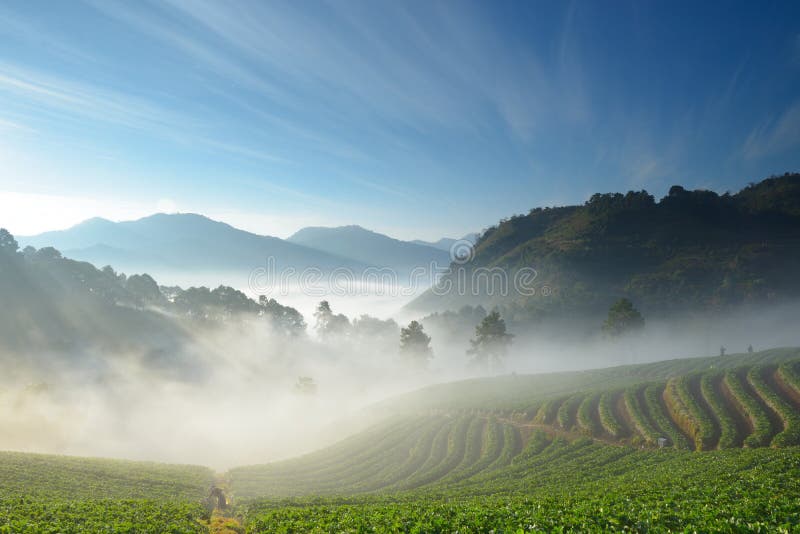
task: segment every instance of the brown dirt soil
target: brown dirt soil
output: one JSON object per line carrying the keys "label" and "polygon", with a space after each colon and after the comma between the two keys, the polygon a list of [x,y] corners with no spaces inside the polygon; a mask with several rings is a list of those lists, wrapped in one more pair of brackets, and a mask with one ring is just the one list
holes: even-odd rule
{"label": "brown dirt soil", "polygon": [[724,381],[724,375],[721,375],[713,380],[713,386],[718,396],[725,400],[725,405],[734,422],[737,436],[735,443],[736,447],[741,447],[745,438],[753,432],[753,426],[749,418],[743,412],[742,408],[733,396]]}

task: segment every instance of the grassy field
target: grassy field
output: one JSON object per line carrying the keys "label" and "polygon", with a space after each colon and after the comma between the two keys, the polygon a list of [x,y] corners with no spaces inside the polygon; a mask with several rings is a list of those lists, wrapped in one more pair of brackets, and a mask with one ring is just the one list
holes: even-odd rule
{"label": "grassy field", "polygon": [[[682,360],[575,373],[494,378],[442,385],[381,404],[386,416],[380,424],[322,450],[288,461],[232,469],[220,480],[203,467],[9,453],[0,453],[0,532],[410,532],[527,532],[624,530],[651,531],[795,532],[800,524],[800,350],[782,349],[748,355]],[[223,487],[234,502],[232,509],[212,511],[205,503],[213,486]]]}

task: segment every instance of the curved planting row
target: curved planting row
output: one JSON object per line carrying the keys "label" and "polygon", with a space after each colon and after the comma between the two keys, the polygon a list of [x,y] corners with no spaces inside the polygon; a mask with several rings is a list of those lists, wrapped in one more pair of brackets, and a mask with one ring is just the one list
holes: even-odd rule
{"label": "curved planting row", "polygon": [[410,487],[415,487],[429,483],[440,479],[455,469],[463,461],[466,452],[467,436],[472,424],[475,419],[465,416],[459,419],[447,437],[447,450],[444,459],[435,466],[425,471],[421,470],[416,476],[407,481],[404,485]]}
{"label": "curved planting row", "polygon": [[616,415],[614,408],[618,394],[614,392],[605,392],[600,395],[598,407],[599,419],[604,431],[609,434],[612,438],[619,439],[623,437],[624,433],[624,427]]}
{"label": "curved planting row", "polygon": [[675,448],[705,450],[774,445],[779,446],[800,445],[800,362],[794,361],[760,367],[753,367],[726,372],[710,371],[675,377],[666,381],[635,385],[622,392],[610,391],[589,394],[581,393],[547,400],[541,404],[532,422],[535,427],[551,427],[553,432],[571,431],[601,440],[654,446],[664,438]]}
{"label": "curved planting row", "polygon": [[562,404],[566,399],[562,397],[560,398],[550,399],[542,404],[537,412],[536,416],[534,418],[534,423],[551,425],[555,422],[557,414]]}
{"label": "curved planting row", "polygon": [[556,418],[558,426],[565,430],[571,430],[575,424],[576,414],[578,408],[584,397],[584,394],[576,394],[565,400],[558,409]]}
{"label": "curved planting row", "polygon": [[[492,417],[464,415],[457,417],[431,416],[418,418],[416,426],[399,425],[405,432],[405,437],[393,432],[386,433],[395,441],[390,444],[378,439],[383,448],[377,450],[359,440],[347,440],[355,459],[345,459],[340,446],[304,457],[304,466],[296,471],[297,476],[292,479],[291,474],[297,465],[297,460],[270,465],[236,469],[231,472],[231,481],[240,497],[263,494],[287,496],[307,494],[330,494],[409,490],[436,483],[452,484],[483,476],[510,465],[522,452],[525,445],[520,430],[515,424]],[[364,440],[377,438],[376,432],[367,432],[361,435]],[[339,465],[331,464],[331,458],[340,459]]]}
{"label": "curved planting row", "polygon": [[624,394],[624,402],[636,431],[644,442],[651,445],[657,442],[658,438],[662,437],[660,432],[655,429],[645,414],[642,404],[640,400],[641,387],[627,389]]}
{"label": "curved planting row", "polygon": [[645,406],[649,413],[653,422],[664,434],[671,441],[671,445],[678,449],[691,449],[689,441],[674,422],[669,416],[662,401],[664,386],[658,383],[654,383],[647,386],[644,391]]}
{"label": "curved planting row", "polygon": [[449,472],[440,479],[443,481],[454,482],[462,479],[468,476],[473,465],[477,462],[480,457],[483,447],[484,438],[483,438],[487,423],[486,419],[480,418],[472,418],[467,429],[464,446],[464,454],[460,462]]}
{"label": "curved planting row", "polygon": [[[244,494],[297,494],[304,493],[335,480],[343,481],[349,476],[357,477],[363,480],[369,479],[372,472],[378,471],[384,468],[387,461],[402,462],[410,447],[414,445],[424,432],[434,430],[440,423],[440,419],[432,419],[422,424],[414,418],[395,421],[395,428],[385,425],[379,425],[373,429],[348,439],[333,447],[291,460],[274,464],[237,468],[230,471],[229,475],[232,483]],[[384,438],[380,437],[380,431],[385,432]],[[347,453],[349,449],[350,455],[348,459]]]}
{"label": "curved planting row", "polygon": [[598,436],[602,434],[602,426],[598,411],[599,409],[598,405],[601,394],[586,395],[578,407],[577,416],[577,425],[581,432],[590,436]]}
{"label": "curved planting row", "polygon": [[429,456],[433,443],[443,426],[449,424],[449,420],[442,417],[433,417],[424,421],[417,430],[409,434],[407,438],[400,441],[397,446],[383,452],[377,452],[368,458],[362,458],[360,463],[343,466],[339,469],[329,470],[320,470],[316,476],[309,479],[285,480],[279,488],[287,490],[297,487],[300,493],[316,492],[321,493],[329,493],[340,492],[345,490],[352,493],[370,491],[391,485],[411,475]]}
{"label": "curved planting row", "polygon": [[710,374],[708,373],[701,376],[700,383],[701,392],[707,403],[715,415],[720,427],[720,433],[717,448],[721,449],[732,448],[740,446],[741,441],[735,420],[726,401],[718,389],[717,385],[722,379],[722,374]]}
{"label": "curved planting row", "polygon": [[490,470],[506,466],[512,462],[514,458],[521,452],[523,444],[521,435],[518,429],[514,425],[508,424],[503,425],[503,446],[498,457],[488,468]]}
{"label": "curved planting row", "polygon": [[419,450],[415,451],[419,457],[427,454],[427,458],[414,470],[412,474],[402,478],[393,486],[399,489],[413,488],[423,484],[426,480],[428,474],[433,471],[446,459],[448,452],[451,433],[453,429],[451,424],[444,424],[435,435],[430,447],[426,454],[424,444]]}
{"label": "curved planting row", "polygon": [[713,449],[716,444],[716,429],[711,414],[700,406],[699,395],[693,394],[691,380],[695,377],[687,376],[672,378],[667,383],[664,399],[674,419],[678,424],[694,441],[696,450],[700,451]]}
{"label": "curved planting row", "polygon": [[788,387],[795,391],[796,397],[800,398],[800,362],[785,362],[779,365],[778,372],[781,378]]}
{"label": "curved planting row", "polygon": [[783,425],[783,430],[776,434],[773,438],[770,444],[778,447],[800,445],[800,417],[792,405],[781,397],[776,391],[768,385],[764,378],[764,376],[767,370],[761,366],[751,368],[747,375],[747,379],[753,388],[761,397],[766,405],[776,413],[780,419]]}
{"label": "curved planting row", "polygon": [[519,455],[516,456],[512,461],[512,463],[517,464],[523,462],[528,459],[536,456],[542,452],[549,444],[550,442],[546,433],[541,430],[535,430],[529,438],[524,448]]}
{"label": "curved planting row", "polygon": [[770,421],[768,414],[759,401],[747,389],[744,382],[738,374],[732,371],[726,371],[724,379],[724,383],[732,395],[737,407],[748,419],[752,428],[752,432],[744,439],[743,444],[746,447],[760,447],[768,445],[774,433]]}
{"label": "curved planting row", "polygon": [[[640,383],[623,390],[580,393],[543,400],[532,419],[522,413],[463,412],[454,415],[434,414],[397,418],[329,448],[291,461],[231,470],[231,482],[240,496],[265,495],[282,496],[401,491],[445,486],[467,488],[499,476],[511,482],[535,468],[540,476],[548,476],[545,465],[560,454],[569,454],[572,460],[560,464],[561,469],[591,469],[593,462],[609,461],[634,449],[614,447],[594,456],[592,447],[605,447],[588,438],[623,444],[654,446],[667,443],[677,449],[700,450],[800,445],[800,367],[797,362],[756,366],[725,371],[710,371],[672,378],[665,382]],[[591,453],[591,463],[582,458]]]}

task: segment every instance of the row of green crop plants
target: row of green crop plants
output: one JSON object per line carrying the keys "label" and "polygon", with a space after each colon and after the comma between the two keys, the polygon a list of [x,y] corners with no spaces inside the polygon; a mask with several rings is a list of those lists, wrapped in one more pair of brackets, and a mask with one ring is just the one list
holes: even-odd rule
{"label": "row of green crop plants", "polygon": [[167,532],[178,534],[208,532],[203,523],[210,515],[204,501],[214,480],[212,471],[206,467],[20,453],[0,451],[0,533],[26,534],[103,532],[157,534]]}
{"label": "row of green crop plants", "polygon": [[489,416],[458,415],[414,417],[395,420],[393,425],[385,425],[345,442],[346,446],[338,446],[308,455],[300,459],[271,465],[236,468],[228,473],[238,498],[264,494],[290,496],[310,494],[359,493],[401,491],[445,481],[453,484],[480,476],[483,472],[491,472],[512,462],[523,449],[523,436],[520,428],[513,422]]}
{"label": "row of green crop plants", "polygon": [[701,451],[726,448],[800,445],[800,423],[795,397],[800,398],[799,363],[795,362],[772,366],[755,366],[725,371],[711,371],[676,377],[664,382],[643,383],[621,390],[571,394],[542,402],[536,409],[510,414],[451,413],[426,416],[401,416],[330,448],[288,462],[234,469],[229,474],[239,496],[274,495],[290,496],[403,491],[438,484],[472,484],[493,475],[498,469],[516,462],[526,454],[525,442],[532,429],[542,429],[571,441],[583,436],[609,444],[654,447],[660,444],[677,449]]}
{"label": "row of green crop plants", "polygon": [[621,390],[580,393],[550,399],[538,405],[529,424],[577,435],[583,435],[610,442],[649,446],[656,446],[661,442],[678,449],[710,450],[720,448],[800,445],[800,363],[796,361],[764,366],[759,365],[731,370],[699,372],[672,378],[664,382],[641,383]]}
{"label": "row of green crop plants", "polygon": [[560,437],[549,437],[541,431],[532,434],[523,452],[512,462],[470,481],[436,484],[388,495],[295,498],[291,500],[251,500],[240,503],[238,511],[244,518],[248,533],[311,532],[543,532],[631,531],[744,532],[792,532],[800,522],[797,500],[800,495],[800,449],[732,449],[700,455],[678,450],[652,450],[609,446],[586,438],[569,441]]}
{"label": "row of green crop plants", "polygon": [[204,523],[208,518],[208,512],[199,501],[176,502],[168,500],[90,500],[24,499],[17,498],[12,500],[0,500],[0,534],[77,534],[106,532],[110,533],[151,534],[197,534],[209,532]]}
{"label": "row of green crop plants", "polygon": [[[402,396],[386,404],[391,412],[414,413],[440,411],[450,412],[471,411],[488,413],[511,412],[525,413],[539,408],[543,402],[557,398],[566,398],[578,391],[620,391],[644,382],[664,382],[673,377],[713,370],[720,372],[755,365],[775,366],[787,361],[800,360],[800,348],[782,348],[762,351],[751,354],[730,354],[723,357],[688,358],[594,370],[530,375],[501,376],[453,383]],[[555,406],[554,418],[559,407]]]}

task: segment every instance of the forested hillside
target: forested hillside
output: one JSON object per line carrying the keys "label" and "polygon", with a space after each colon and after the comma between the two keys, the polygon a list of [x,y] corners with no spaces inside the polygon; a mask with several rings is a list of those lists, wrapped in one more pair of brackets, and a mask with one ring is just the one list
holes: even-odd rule
{"label": "forested hillside", "polygon": [[148,274],[133,274],[129,276],[116,272],[109,266],[99,269],[88,263],[64,258],[58,250],[48,247],[37,250],[29,246],[20,251],[14,237],[4,230],[0,230],[0,292],[3,296],[3,305],[0,309],[0,349],[6,353],[23,354],[51,354],[59,358],[90,349],[113,355],[134,352],[156,360],[176,357],[182,352],[183,344],[199,326],[206,330],[224,322],[244,317],[260,320],[270,327],[287,334],[304,332],[305,325],[302,315],[295,310],[267,298],[257,302],[233,288],[222,286],[212,290],[204,287],[184,289],[177,287],[161,287]]}
{"label": "forested hillside", "polygon": [[521,295],[510,285],[507,295],[485,277],[478,286],[478,291],[451,291],[442,296],[430,291],[411,304],[413,309],[434,310],[457,309],[466,304],[500,305],[512,320],[563,314],[595,314],[621,296],[629,297],[647,316],[726,309],[742,305],[783,301],[800,296],[800,283],[794,273],[800,272],[800,174],[783,174],[751,185],[737,193],[720,195],[706,190],[689,191],[676,185],[659,201],[645,191],[593,195],[584,205],[535,209],[524,215],[513,216],[486,230],[477,242],[472,260],[462,266],[468,275],[484,268],[500,268],[509,272],[509,281],[520,267],[534,268],[537,273],[534,295]]}

